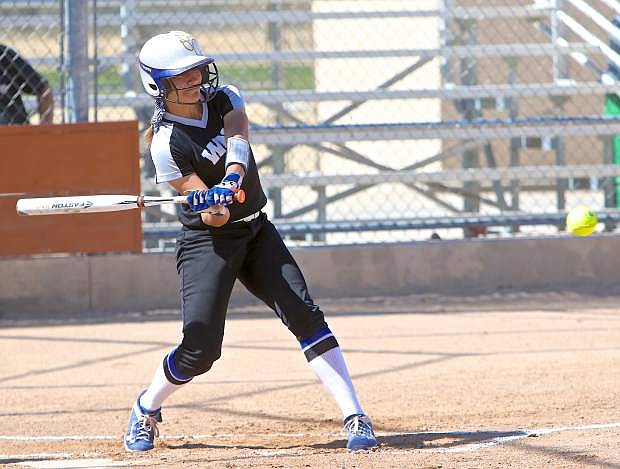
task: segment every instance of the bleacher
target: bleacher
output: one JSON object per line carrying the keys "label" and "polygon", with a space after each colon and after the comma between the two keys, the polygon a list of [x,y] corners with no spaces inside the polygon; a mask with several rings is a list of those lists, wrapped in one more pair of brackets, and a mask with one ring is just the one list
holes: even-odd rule
{"label": "bleacher", "polygon": [[[245,0],[200,6],[200,2],[128,1],[97,2],[96,16],[89,10],[87,29],[97,27],[100,50],[85,64],[74,64],[64,55],[31,56],[33,63],[43,68],[89,67],[91,83],[86,88],[88,106],[101,120],[133,118],[148,120],[151,100],[142,94],[133,71],[136,50],[146,32],[159,29],[228,30],[231,38],[255,31],[262,39],[255,43],[228,43],[214,54],[222,70],[241,64],[266,66],[272,75],[269,84],[243,90],[252,121],[251,133],[270,198],[269,212],[281,231],[293,241],[342,242],[364,231],[401,231],[394,241],[425,237],[429,230],[448,229],[446,236],[458,236],[458,229],[472,224],[501,228],[503,234],[513,234],[527,226],[546,234],[561,229],[569,190],[577,188],[598,205],[610,230],[618,219],[615,203],[617,169],[610,140],[620,131],[620,117],[604,114],[604,100],[620,90],[613,67],[620,67],[620,57],[609,41],[620,36],[612,18],[620,12],[620,3],[612,0],[565,0],[562,10],[555,1],[536,1],[531,4],[465,6],[457,1],[424,2],[400,1],[380,9],[381,2],[360,2],[357,12],[338,7],[341,2],[281,1],[262,3]],[[26,7],[46,10],[32,17],[15,8],[2,19],[15,28],[59,29],[60,14],[49,2],[28,2]],[[144,226],[145,240],[169,237],[177,228],[174,212],[147,211]],[[301,66],[316,77],[314,89],[290,88],[281,78],[287,66]],[[428,44],[412,47],[410,42],[387,39],[396,24],[406,32],[428,27]],[[360,84],[344,76],[326,84],[320,79],[329,67],[345,71],[352,66],[360,71]],[[116,69],[123,79],[119,85],[93,87],[92,78]],[[352,37],[367,24],[386,37],[385,45]],[[387,146],[401,149],[395,163],[376,150]],[[430,102],[435,110],[425,119],[410,115]],[[159,191],[145,171],[143,188],[150,194]],[[115,49],[102,44],[116,33],[121,45]],[[320,31],[332,29],[335,38],[323,40]],[[369,203],[386,196],[387,207]],[[351,234],[349,238],[327,236],[335,232]],[[310,37],[293,35],[303,29]],[[313,164],[302,162],[309,153]],[[184,9],[192,11],[191,17],[181,14]],[[390,240],[384,233],[375,239]],[[149,245],[168,246],[165,241]]]}

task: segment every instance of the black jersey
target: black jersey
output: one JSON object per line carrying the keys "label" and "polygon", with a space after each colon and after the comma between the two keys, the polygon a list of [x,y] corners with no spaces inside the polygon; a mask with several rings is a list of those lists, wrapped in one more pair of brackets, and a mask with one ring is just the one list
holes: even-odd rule
{"label": "black jersey", "polygon": [[39,94],[47,87],[47,81],[11,48],[0,44],[0,124],[23,124],[28,123],[28,116],[21,97],[21,93],[32,94]]}
{"label": "black jersey", "polygon": [[[244,103],[239,92],[234,86],[228,85],[217,89],[213,98],[204,104],[202,119],[190,119],[166,113],[158,130],[153,137],[150,150],[156,171],[156,183],[167,182],[196,173],[208,187],[218,184],[225,175],[226,147],[223,125],[223,117],[231,110],[244,107]],[[246,174],[241,185],[247,195],[244,204],[234,203],[228,207],[231,215],[228,224],[244,218],[262,209],[266,204],[267,200],[260,183],[256,162],[250,148],[250,159]],[[178,217],[184,226],[191,229],[205,229],[209,226],[203,223],[200,214],[191,210],[188,205],[184,205]]]}

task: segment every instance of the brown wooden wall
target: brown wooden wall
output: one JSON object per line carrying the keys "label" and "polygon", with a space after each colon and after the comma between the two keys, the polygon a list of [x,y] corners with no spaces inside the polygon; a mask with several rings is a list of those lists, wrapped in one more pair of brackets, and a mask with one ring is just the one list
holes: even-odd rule
{"label": "brown wooden wall", "polygon": [[142,237],[140,213],[138,209],[121,212],[61,215],[19,216],[16,212],[16,202],[19,198],[103,194],[138,194],[140,190],[138,121],[122,122],[73,124],[42,126],[0,126],[0,256],[7,256],[52,253],[140,252],[142,248]]}

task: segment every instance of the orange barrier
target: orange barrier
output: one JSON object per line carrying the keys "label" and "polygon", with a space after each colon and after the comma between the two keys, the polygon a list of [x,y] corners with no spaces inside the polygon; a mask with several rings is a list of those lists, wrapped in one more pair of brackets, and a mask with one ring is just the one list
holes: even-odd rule
{"label": "orange barrier", "polygon": [[109,213],[34,216],[28,217],[18,216],[15,209],[18,198],[103,194],[138,194],[140,190],[138,127],[137,121],[73,124],[42,126],[5,126],[0,128],[0,256],[8,256],[55,253],[141,252],[142,247],[140,210]]}

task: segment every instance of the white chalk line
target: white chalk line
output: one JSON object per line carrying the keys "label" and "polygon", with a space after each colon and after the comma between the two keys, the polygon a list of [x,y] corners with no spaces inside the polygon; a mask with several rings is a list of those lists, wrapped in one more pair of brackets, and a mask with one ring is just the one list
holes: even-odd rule
{"label": "white chalk line", "polygon": [[57,452],[55,453],[32,453],[26,454],[4,455],[0,454],[0,463],[10,462],[21,466],[42,469],[90,468],[119,467],[139,465],[140,466],[149,466],[149,461],[145,459],[141,460],[131,460],[121,461],[108,458],[101,458],[95,453],[80,453],[79,458],[75,458],[76,454],[69,452]]}
{"label": "white chalk line", "polygon": [[10,455],[0,454],[0,460],[6,460],[10,459],[15,460],[23,460],[30,459],[34,460],[39,459],[48,459],[53,458],[57,459],[61,458],[65,458],[73,456],[73,453],[67,452],[52,452],[48,453],[44,452],[42,453],[38,453],[18,454]]}
{"label": "white chalk line", "polygon": [[50,460],[26,461],[17,463],[18,465],[37,469],[58,469],[81,468],[79,469],[90,468],[119,467],[138,465],[148,465],[148,460],[136,461],[121,461],[108,458],[96,458],[88,459],[82,458],[80,459],[67,459],[57,460],[59,459]]}
{"label": "white chalk line", "polygon": [[[518,429],[510,431],[504,430],[473,430],[413,432],[409,433],[395,432],[377,432],[377,437],[404,436],[416,437],[441,436],[446,438],[467,437],[475,437],[487,433],[500,433],[504,435],[490,438],[474,443],[469,443],[446,448],[412,448],[412,449],[431,452],[452,453],[470,452],[530,437],[570,431],[578,431],[602,429],[620,428],[620,422],[609,423],[532,429]],[[342,434],[336,433],[320,432],[322,433],[286,433],[248,434],[230,433],[183,435],[171,435],[159,437],[163,441],[186,440],[223,439],[234,438],[238,440],[255,437],[275,439],[279,438],[302,437],[331,437]],[[99,441],[103,440],[112,441],[120,441],[123,436],[99,435],[86,436],[82,435],[52,435],[44,436],[0,435],[0,441]],[[0,454],[0,459],[59,459],[71,457],[73,453],[37,453],[12,455]],[[272,455],[274,450],[254,450],[256,454]],[[393,450],[386,448],[393,452],[410,452],[411,449],[404,450]],[[280,455],[285,450],[276,450]]]}

